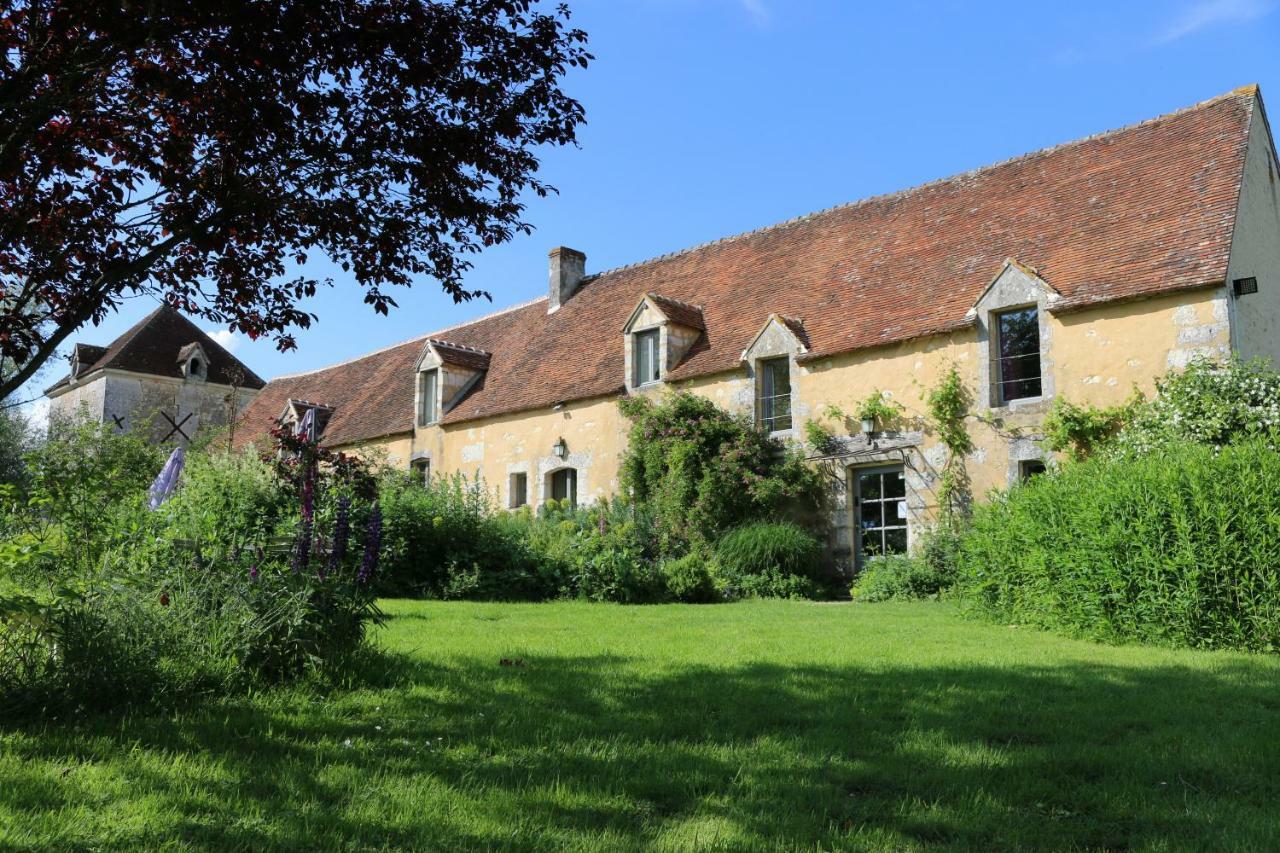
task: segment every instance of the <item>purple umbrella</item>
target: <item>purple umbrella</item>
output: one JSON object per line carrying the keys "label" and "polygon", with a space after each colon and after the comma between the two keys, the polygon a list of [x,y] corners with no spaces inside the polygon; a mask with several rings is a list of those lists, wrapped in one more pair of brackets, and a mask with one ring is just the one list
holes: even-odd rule
{"label": "purple umbrella", "polygon": [[150,487],[149,508],[154,511],[171,495],[176,488],[183,468],[185,456],[183,447],[177,445],[172,452],[157,478]]}

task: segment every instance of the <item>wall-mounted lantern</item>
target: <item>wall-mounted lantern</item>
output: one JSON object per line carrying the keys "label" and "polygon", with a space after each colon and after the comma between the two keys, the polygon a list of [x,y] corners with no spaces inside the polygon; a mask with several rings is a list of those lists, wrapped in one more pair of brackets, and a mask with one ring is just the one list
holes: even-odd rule
{"label": "wall-mounted lantern", "polygon": [[553,454],[559,459],[564,460],[568,454],[568,448],[564,438],[560,437],[553,446],[552,449]]}
{"label": "wall-mounted lantern", "polygon": [[875,433],[876,421],[874,417],[870,418],[863,418],[861,421],[861,430],[868,439]]}

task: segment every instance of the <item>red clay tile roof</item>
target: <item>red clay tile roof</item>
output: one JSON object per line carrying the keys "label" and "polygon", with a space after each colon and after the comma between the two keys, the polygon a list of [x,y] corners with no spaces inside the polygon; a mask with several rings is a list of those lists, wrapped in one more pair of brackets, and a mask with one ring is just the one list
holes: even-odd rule
{"label": "red clay tile roof", "polygon": [[473,370],[482,371],[489,369],[491,354],[482,350],[432,338],[431,343],[436,353],[444,364],[457,366]]}
{"label": "red clay tile roof", "polygon": [[[1131,299],[1222,282],[1225,275],[1256,89],[1249,87],[1173,114],[891,195],[876,197],[587,278],[579,291],[548,316],[543,299],[447,331],[448,341],[492,353],[489,371],[441,421],[448,424],[622,392],[624,375],[621,329],[641,295],[652,293],[700,307],[706,332],[668,378],[683,379],[737,369],[741,353],[772,313],[801,326],[814,358],[966,327],[965,315],[1008,257],[1031,264],[1064,296],[1058,310],[1103,301]],[[325,440],[337,444],[412,430],[415,362],[422,338],[335,367],[271,382],[245,415],[256,427],[277,415],[286,396],[322,399],[337,407]]]}
{"label": "red clay tile roof", "polygon": [[[230,384],[232,372],[237,368],[244,374],[240,386],[249,389],[263,388],[267,383],[178,311],[166,305],[162,305],[125,332],[107,347],[78,344],[76,350],[82,360],[77,376],[84,376],[93,371],[107,368],[124,371],[178,378],[183,378],[182,353],[187,352],[193,344],[199,344],[208,358],[207,380],[214,383]],[[54,392],[67,384],[71,378],[69,374],[47,389],[46,393]],[[91,364],[83,362],[86,357],[96,353],[96,358]]]}
{"label": "red clay tile roof", "polygon": [[650,293],[646,297],[655,304],[671,322],[691,328],[701,330],[706,328],[701,307],[693,305],[658,294]]}

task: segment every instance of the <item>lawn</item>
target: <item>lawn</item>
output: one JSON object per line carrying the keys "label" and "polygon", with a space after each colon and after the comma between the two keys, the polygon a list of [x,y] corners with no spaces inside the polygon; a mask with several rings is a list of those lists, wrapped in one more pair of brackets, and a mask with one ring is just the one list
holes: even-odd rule
{"label": "lawn", "polygon": [[431,849],[837,848],[842,849],[985,848],[1280,849],[1280,660],[1268,657],[1097,646],[1012,627],[968,622],[947,605],[756,602],[733,605],[629,607],[567,603],[528,605],[387,602],[390,618],[380,640],[394,660],[375,666],[352,689],[327,695],[297,689],[161,715],[0,731],[0,848]]}

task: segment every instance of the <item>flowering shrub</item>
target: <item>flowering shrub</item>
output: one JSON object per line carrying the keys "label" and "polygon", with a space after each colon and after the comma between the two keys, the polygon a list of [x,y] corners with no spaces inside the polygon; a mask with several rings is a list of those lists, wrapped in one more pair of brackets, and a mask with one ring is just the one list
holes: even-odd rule
{"label": "flowering shrub", "polygon": [[621,400],[622,413],[632,421],[628,447],[622,462],[621,481],[633,504],[651,520],[655,547],[659,556],[680,556],[697,545],[710,543],[729,530],[745,522],[761,519],[791,520],[817,529],[824,521],[822,510],[826,494],[820,474],[805,463],[800,453],[756,430],[747,419],[733,416],[705,398],[681,391],[656,404],[646,397],[628,397]]}
{"label": "flowering shrub", "polygon": [[1234,358],[1224,363],[1206,359],[1197,359],[1182,372],[1172,373],[1157,382],[1157,394],[1153,400],[1133,407],[1127,423],[1117,436],[1115,447],[1121,453],[1141,455],[1165,446],[1185,441],[1217,447],[1264,436],[1275,447],[1274,435],[1280,430],[1280,373],[1260,359],[1245,364]]}

